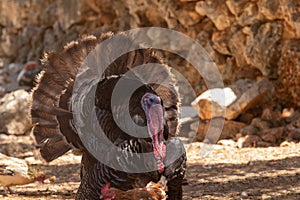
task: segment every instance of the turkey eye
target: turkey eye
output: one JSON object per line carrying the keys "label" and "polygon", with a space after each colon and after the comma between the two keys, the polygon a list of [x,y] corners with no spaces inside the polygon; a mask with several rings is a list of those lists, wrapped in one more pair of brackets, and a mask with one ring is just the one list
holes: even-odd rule
{"label": "turkey eye", "polygon": [[148,100],[150,104],[154,103],[154,99],[153,98],[149,98]]}

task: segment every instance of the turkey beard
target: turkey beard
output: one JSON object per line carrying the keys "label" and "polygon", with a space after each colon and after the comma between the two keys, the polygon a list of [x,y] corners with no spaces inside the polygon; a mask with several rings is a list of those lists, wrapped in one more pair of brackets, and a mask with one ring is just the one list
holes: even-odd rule
{"label": "turkey beard", "polygon": [[164,127],[163,129],[164,124],[163,111],[162,105],[158,104],[157,104],[150,106],[150,107],[146,112],[148,132],[149,135],[152,140],[153,151],[155,158],[157,162],[158,171],[162,174],[164,170],[164,166],[163,161],[166,155],[166,147],[163,140],[163,133]]}

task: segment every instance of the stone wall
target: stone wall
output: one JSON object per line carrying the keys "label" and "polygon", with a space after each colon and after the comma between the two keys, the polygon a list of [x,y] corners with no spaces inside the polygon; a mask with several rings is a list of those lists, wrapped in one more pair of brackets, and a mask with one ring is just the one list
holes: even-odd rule
{"label": "stone wall", "polygon": [[[50,51],[62,47],[65,43],[75,39],[81,35],[88,34],[98,35],[103,32],[127,30],[136,27],[158,26],[173,29],[186,34],[199,42],[206,49],[217,64],[222,74],[225,84],[229,84],[239,79],[247,78],[255,80],[264,76],[273,82],[276,90],[276,101],[285,106],[300,106],[300,72],[300,0],[260,0],[256,1],[242,0],[119,0],[112,1],[108,0],[32,0],[28,1],[20,0],[1,0],[0,5],[0,65],[16,62],[24,63],[30,60],[39,60],[45,51]],[[191,66],[181,59],[173,55],[168,55],[168,62],[189,79],[197,94],[205,90],[206,86]]]}

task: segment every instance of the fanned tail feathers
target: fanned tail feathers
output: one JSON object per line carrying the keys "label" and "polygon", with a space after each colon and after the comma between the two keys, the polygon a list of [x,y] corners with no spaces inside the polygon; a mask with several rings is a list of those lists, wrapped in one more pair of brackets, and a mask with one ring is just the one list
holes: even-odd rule
{"label": "fanned tail feathers", "polygon": [[[159,58],[155,55],[152,49],[147,48],[143,48],[136,44],[131,39],[126,36],[121,34],[120,39],[116,41],[111,40],[113,36],[112,33],[107,33],[98,38],[91,36],[83,37],[78,41],[72,42],[64,47],[62,51],[48,53],[43,60],[43,70],[38,78],[36,87],[33,89],[31,110],[32,124],[35,125],[33,131],[36,141],[40,149],[41,154],[44,159],[49,162],[65,153],[73,147],[83,149],[85,149],[73,123],[73,114],[78,114],[73,112],[71,102],[74,86],[76,79],[80,74],[85,80],[78,86],[86,87],[90,82],[89,75],[97,73],[102,75],[99,80],[112,76],[118,76],[126,73],[138,66],[145,64],[154,63],[160,64],[160,68],[154,69],[148,67],[141,74],[138,69],[133,71],[138,78],[144,82],[149,83],[153,82],[159,84],[150,84],[163,101],[166,112],[165,119],[171,136],[177,134],[178,122],[179,97],[175,87],[175,82],[167,66],[163,65]],[[112,55],[118,54],[122,55],[112,61],[106,69],[103,67]],[[105,49],[98,49],[95,47],[106,39],[113,44],[106,44]],[[159,86],[160,81],[165,81],[166,84]],[[130,48],[132,51],[125,51]],[[89,56],[92,59],[85,59]],[[117,49],[111,46],[119,47]],[[148,74],[150,77],[144,76]],[[101,59],[98,58],[101,54]]]}

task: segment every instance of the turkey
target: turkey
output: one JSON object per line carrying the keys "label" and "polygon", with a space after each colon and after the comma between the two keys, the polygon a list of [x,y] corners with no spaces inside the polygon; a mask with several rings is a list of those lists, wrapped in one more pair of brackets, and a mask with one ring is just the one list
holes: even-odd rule
{"label": "turkey", "polygon": [[35,84],[35,77],[40,73],[41,69],[41,67],[37,62],[33,61],[30,61],[26,63],[21,71],[18,75],[17,77],[17,81],[20,86],[29,86],[31,89]]}
{"label": "turkey", "polygon": [[102,194],[104,200],[149,200],[147,199],[156,200],[166,200],[166,195],[164,186],[159,182],[159,183],[150,182],[143,188],[135,188],[131,190],[125,191],[120,190],[115,188],[110,188],[110,184],[109,183],[104,186],[101,190],[101,194]]}
{"label": "turkey", "polygon": [[11,192],[10,187],[10,186],[19,185],[23,185],[27,184],[32,183],[35,181],[43,182],[46,178],[43,172],[38,172],[27,164],[26,161],[18,158],[10,157],[0,153],[0,183],[4,188],[4,194]]}
{"label": "turkey", "polygon": [[62,155],[74,147],[82,151],[81,174],[81,182],[76,195],[76,200],[87,199],[101,199],[101,189],[107,184],[114,188],[126,191],[135,188],[143,188],[150,182],[158,182],[162,176],[167,177],[168,199],[182,199],[182,183],[186,166],[186,155],[182,144],[176,136],[179,130],[179,95],[175,87],[175,81],[169,69],[154,52],[151,48],[147,48],[135,43],[131,35],[107,33],[98,38],[91,36],[84,37],[67,45],[60,51],[46,54],[43,63],[43,69],[37,80],[38,84],[33,90],[32,97],[31,116],[34,127],[33,132],[43,158],[49,162]]}

